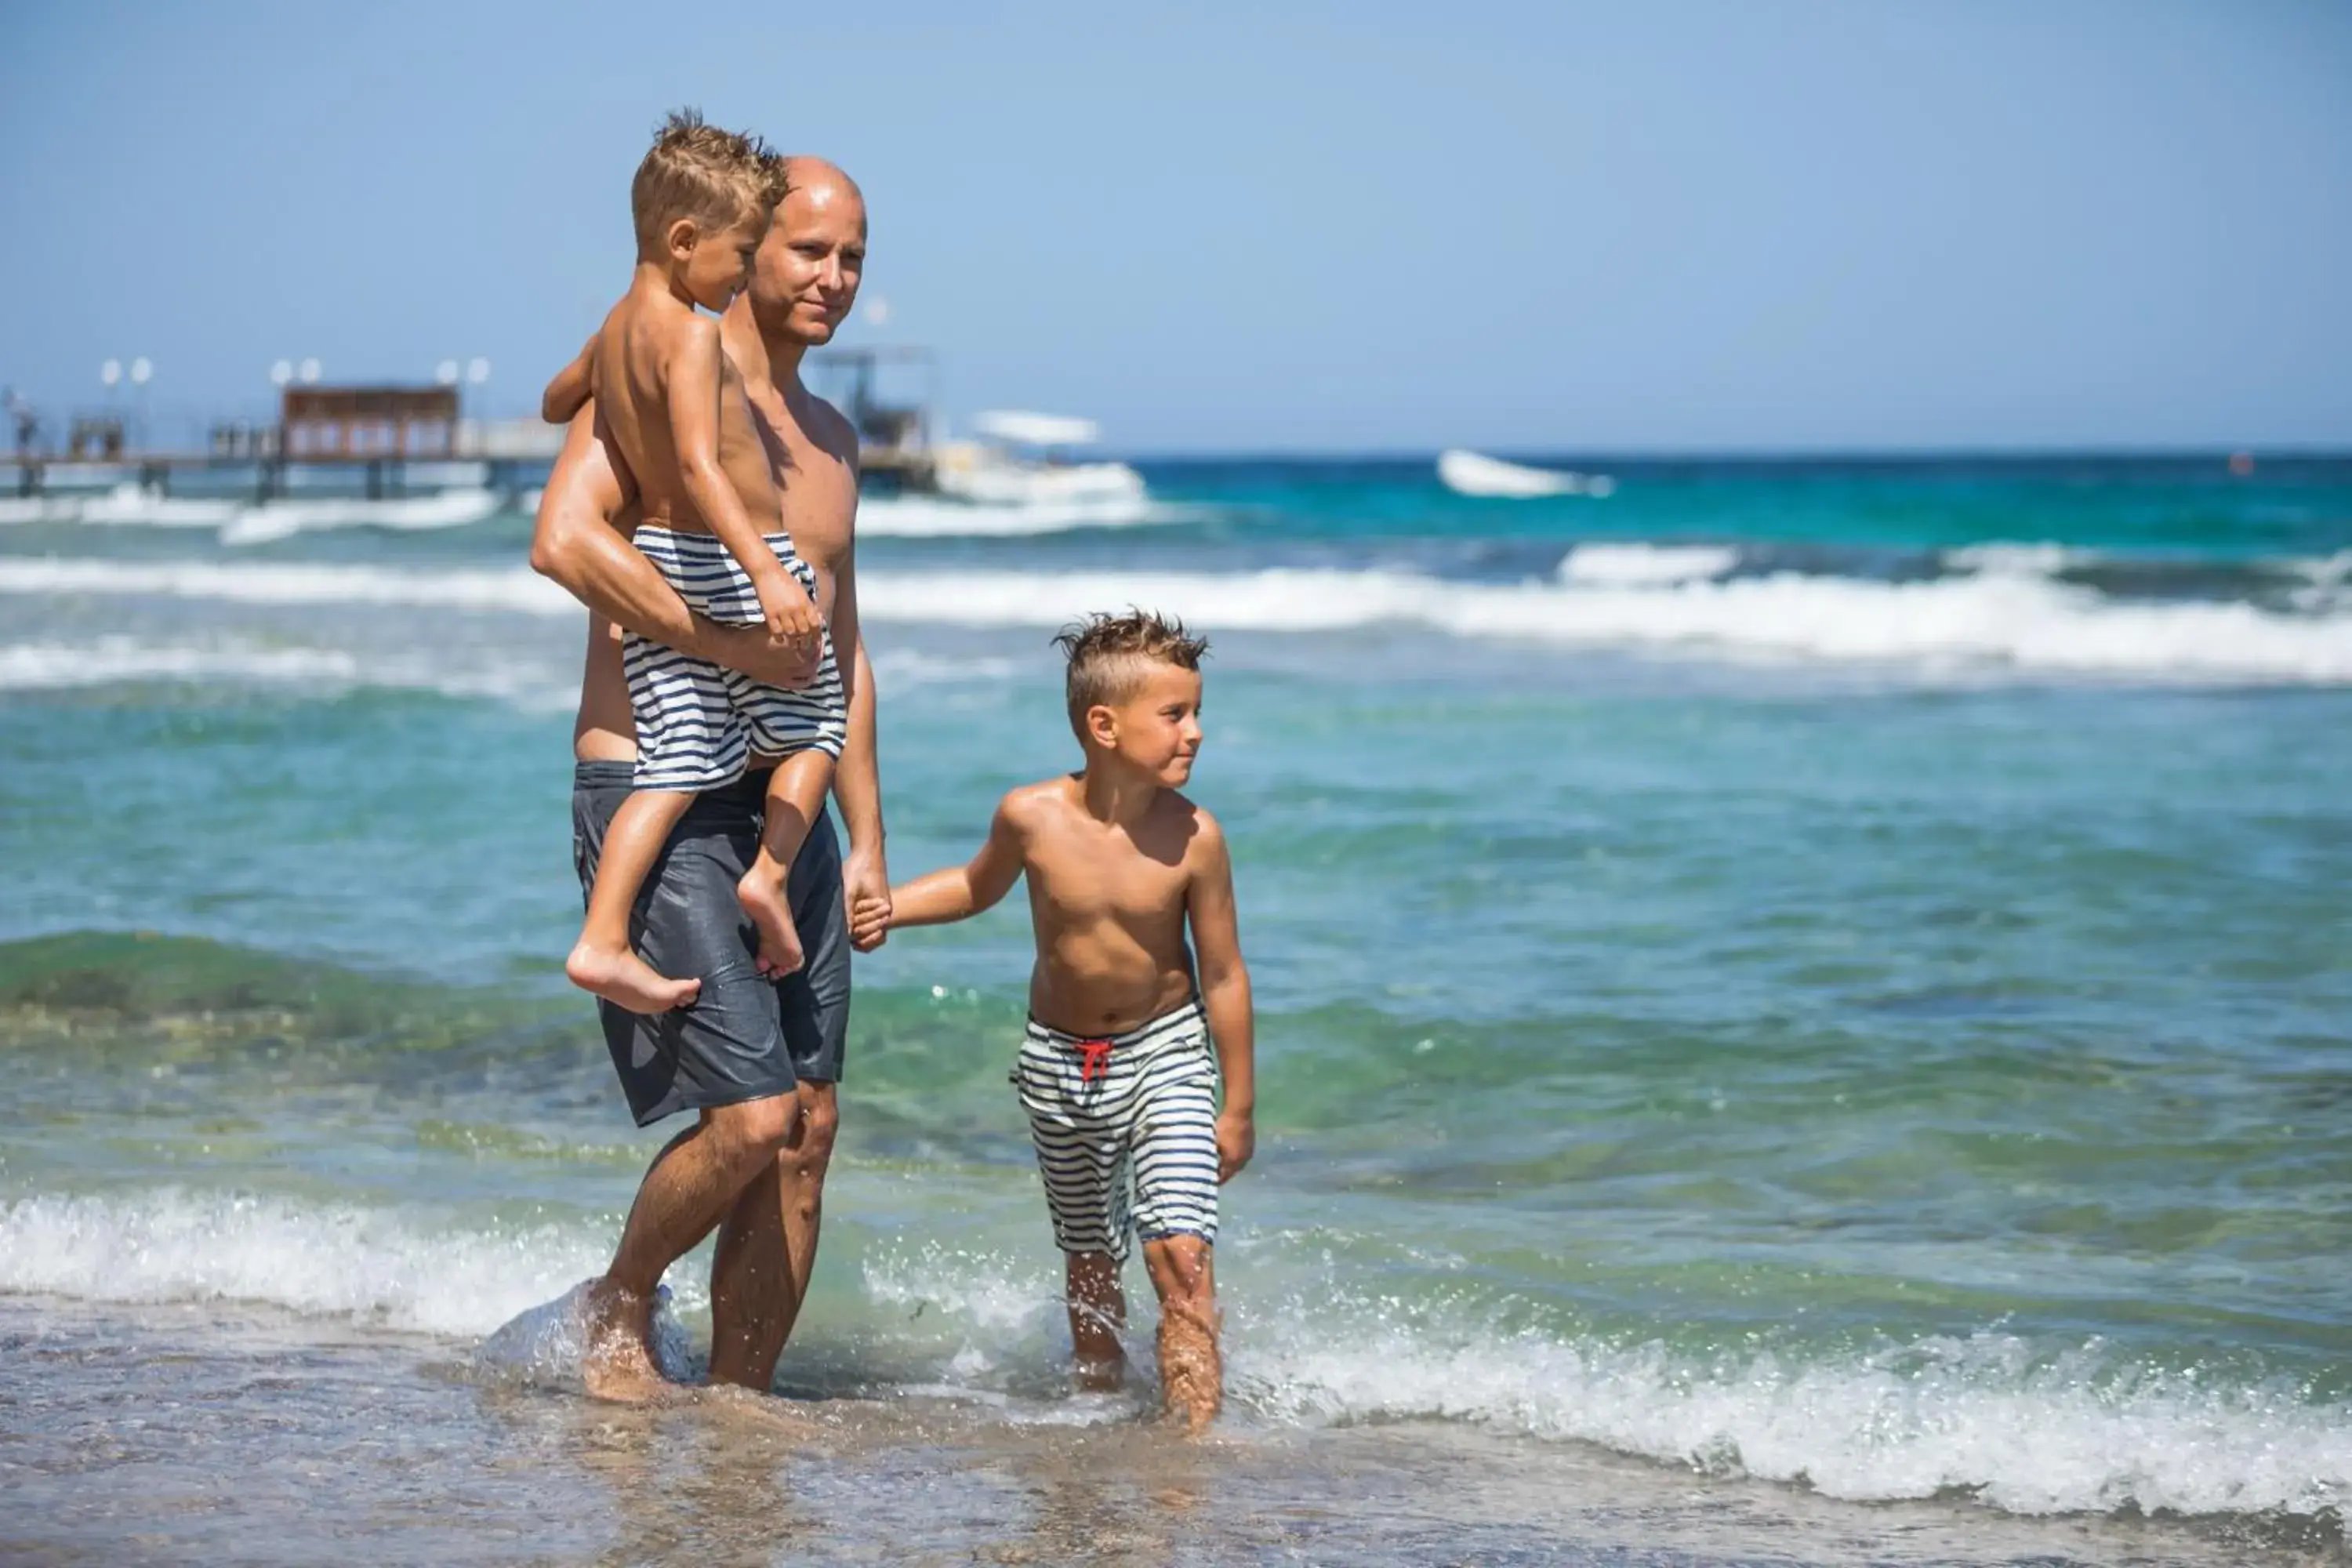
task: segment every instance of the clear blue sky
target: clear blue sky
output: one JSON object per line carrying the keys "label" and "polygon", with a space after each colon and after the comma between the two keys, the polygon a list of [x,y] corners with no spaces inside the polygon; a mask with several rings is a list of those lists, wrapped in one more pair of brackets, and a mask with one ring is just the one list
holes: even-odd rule
{"label": "clear blue sky", "polygon": [[0,374],[52,408],[97,401],[103,357],[152,356],[158,409],[266,406],[272,359],[319,355],[331,378],[428,378],[442,357],[489,356],[488,412],[520,412],[626,281],[628,177],[658,114],[680,102],[845,164],[870,194],[875,237],[867,286],[893,307],[884,336],[940,350],[951,413],[1004,405],[1096,415],[1124,450],[1724,449],[2352,443],[2352,6],[2327,0],[1948,0],[1620,4],[902,5],[702,7],[719,26],[688,35],[647,4],[166,5],[15,0],[0,21]]}

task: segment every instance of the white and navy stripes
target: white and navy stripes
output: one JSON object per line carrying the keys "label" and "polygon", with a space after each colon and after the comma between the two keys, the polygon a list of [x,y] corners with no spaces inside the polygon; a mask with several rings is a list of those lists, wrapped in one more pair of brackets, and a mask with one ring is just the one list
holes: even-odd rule
{"label": "white and navy stripes", "polygon": [[1135,1233],[1149,1240],[1186,1233],[1213,1242],[1218,1222],[1218,1157],[1214,1137],[1217,1068],[1201,1005],[1194,1000],[1130,1032],[1107,1039],[1086,1040],[1030,1020],[1012,1077],[1029,1118],[1057,1243],[1065,1252],[1101,1252],[1124,1260]]}
{"label": "white and navy stripes", "polygon": [[[624,660],[639,750],[634,784],[640,789],[704,791],[741,778],[753,754],[780,757],[814,748],[839,757],[846,733],[845,693],[829,635],[817,677],[803,689],[767,686],[730,669],[631,634],[624,638]],[[646,523],[635,531],[635,545],[697,613],[723,625],[757,625],[764,619],[749,575],[717,538]],[[817,589],[814,571],[797,554],[787,533],[764,536],[776,556],[814,599]]]}

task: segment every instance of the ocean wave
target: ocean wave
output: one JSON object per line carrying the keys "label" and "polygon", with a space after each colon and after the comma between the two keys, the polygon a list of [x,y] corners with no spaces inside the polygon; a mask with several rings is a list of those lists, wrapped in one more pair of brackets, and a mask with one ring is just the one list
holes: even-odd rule
{"label": "ocean wave", "polygon": [[918,538],[984,537],[1023,537],[1087,529],[1173,523],[1192,521],[1201,515],[1201,509],[1152,501],[1138,495],[1089,501],[1035,502],[1023,505],[981,505],[918,495],[863,498],[858,506],[856,527],[861,536]]}
{"label": "ocean wave", "polygon": [[455,668],[423,658],[362,658],[351,650],[329,647],[152,644],[127,637],[107,637],[82,644],[43,642],[0,645],[0,691],[57,691],[123,685],[259,686],[342,691],[359,688],[428,692],[457,698],[503,700],[533,711],[569,709],[577,697],[572,671],[562,668],[537,670],[514,663],[494,668]]}
{"label": "ocean wave", "polygon": [[2097,561],[2097,552],[2050,542],[1990,542],[1945,551],[1941,558],[1945,567],[1955,572],[1991,574],[2049,577]]}
{"label": "ocean wave", "polygon": [[1719,577],[1734,570],[1741,557],[1737,548],[1717,545],[1664,545],[1596,542],[1577,545],[1562,560],[1556,573],[1562,582],[1574,584],[1628,586],[1667,584]]}
{"label": "ocean wave", "polygon": [[37,1195],[0,1205],[0,1289],[102,1301],[142,1302],[236,1300],[429,1332],[479,1335],[604,1269],[612,1235],[546,1225],[465,1226],[436,1216],[271,1197],[165,1189],[130,1197]]}
{"label": "ocean wave", "polygon": [[[1632,651],[1679,651],[1723,658],[1923,668],[1937,673],[1987,668],[2061,676],[2263,684],[2352,684],[2352,613],[2289,613],[2236,601],[2134,601],[2032,574],[1998,572],[1900,584],[1793,573],[1635,586],[1553,583],[1486,584],[1441,579],[1408,571],[1284,569],[1237,573],[977,571],[861,574],[861,610],[870,622],[1052,629],[1092,611],[1134,604],[1180,614],[1211,631],[1334,632],[1387,625],[1417,626],[1455,637]],[[156,595],[260,605],[362,605],[575,616],[580,608],[558,588],[524,569],[432,571],[392,567],[0,558],[0,594]]]}
{"label": "ocean wave", "polygon": [[[1745,1340],[1717,1354],[1482,1322],[1472,1310],[1355,1299],[1330,1281],[1277,1300],[1254,1296],[1239,1255],[1227,1287],[1231,1399],[1243,1418],[1296,1426],[1410,1418],[1463,1422],[1513,1435],[1590,1444],[1705,1472],[1796,1483],[1843,1500],[1885,1500],[1967,1493],[2000,1510],[2028,1514],[2168,1510],[2189,1514],[2325,1513],[2352,1504],[2352,1407],[2312,1401],[2293,1385],[2155,1367],[2097,1340],[2035,1340],[2000,1328],[1843,1352],[1757,1350]],[[112,1302],[247,1300],[383,1326],[489,1341],[486,1360],[535,1365],[564,1317],[564,1293],[602,1268],[617,1215],[518,1226],[443,1214],[167,1188],[133,1194],[24,1197],[0,1205],[0,1290]],[[866,1368],[911,1387],[940,1384],[990,1397],[1037,1383],[1032,1373],[1062,1355],[1055,1273],[1035,1257],[896,1239],[873,1247],[856,1268],[867,1312],[856,1326]],[[708,1305],[691,1269],[676,1279],[682,1311]]]}

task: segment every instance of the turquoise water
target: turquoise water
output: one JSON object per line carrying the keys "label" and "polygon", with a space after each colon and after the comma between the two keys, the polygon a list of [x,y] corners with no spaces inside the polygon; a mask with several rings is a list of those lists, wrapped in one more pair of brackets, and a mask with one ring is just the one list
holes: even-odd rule
{"label": "turquoise water", "polygon": [[[1731,1489],[1761,1482],[1853,1503],[1933,1499],[1982,1517],[2184,1515],[2332,1542],[2352,1480],[2352,463],[2267,464],[2251,479],[2181,463],[1622,466],[1608,500],[1467,501],[1410,464],[1196,464],[1150,469],[1155,510],[1119,526],[872,502],[861,555],[880,678],[892,869],[901,878],[970,853],[999,792],[1073,761],[1047,636],[1075,612],[1136,602],[1183,612],[1214,640],[1197,795],[1227,824],[1260,1010],[1261,1156],[1229,1194],[1222,1255],[1237,1430],[1266,1436],[1430,1422],[1530,1457],[1586,1446]],[[54,1316],[212,1302],[282,1314],[293,1339],[384,1330],[449,1358],[598,1268],[655,1135],[630,1129],[587,1014],[555,971],[579,909],[567,848],[568,733],[581,617],[520,566],[528,523],[512,515],[438,534],[324,531],[238,550],[199,530],[27,522],[0,530],[0,1028],[15,1068],[0,1093],[0,1286]],[[816,1300],[781,1374],[786,1392],[982,1399],[1013,1426],[1062,1411],[1055,1260],[1004,1069],[1028,964],[1024,917],[1012,905],[966,927],[904,934],[860,965],[842,1143]],[[670,1281],[690,1336],[703,1300],[691,1262]]]}

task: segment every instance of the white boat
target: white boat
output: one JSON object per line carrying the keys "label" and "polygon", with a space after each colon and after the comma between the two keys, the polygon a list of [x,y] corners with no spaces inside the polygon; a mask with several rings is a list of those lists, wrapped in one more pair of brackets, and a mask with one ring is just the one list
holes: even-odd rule
{"label": "white boat", "polygon": [[1614,480],[1609,476],[1537,468],[1506,462],[1462,448],[1442,451],[1435,463],[1440,481],[1458,494],[1484,498],[1521,499],[1570,495],[1604,498],[1613,491]]}
{"label": "white boat", "polygon": [[1087,505],[1118,510],[1142,504],[1147,495],[1142,479],[1130,466],[1114,461],[1072,461],[1068,450],[1094,444],[1100,433],[1093,420],[1016,411],[993,411],[977,416],[973,426],[979,439],[941,443],[934,451],[934,483],[941,494],[968,502],[991,506]]}

